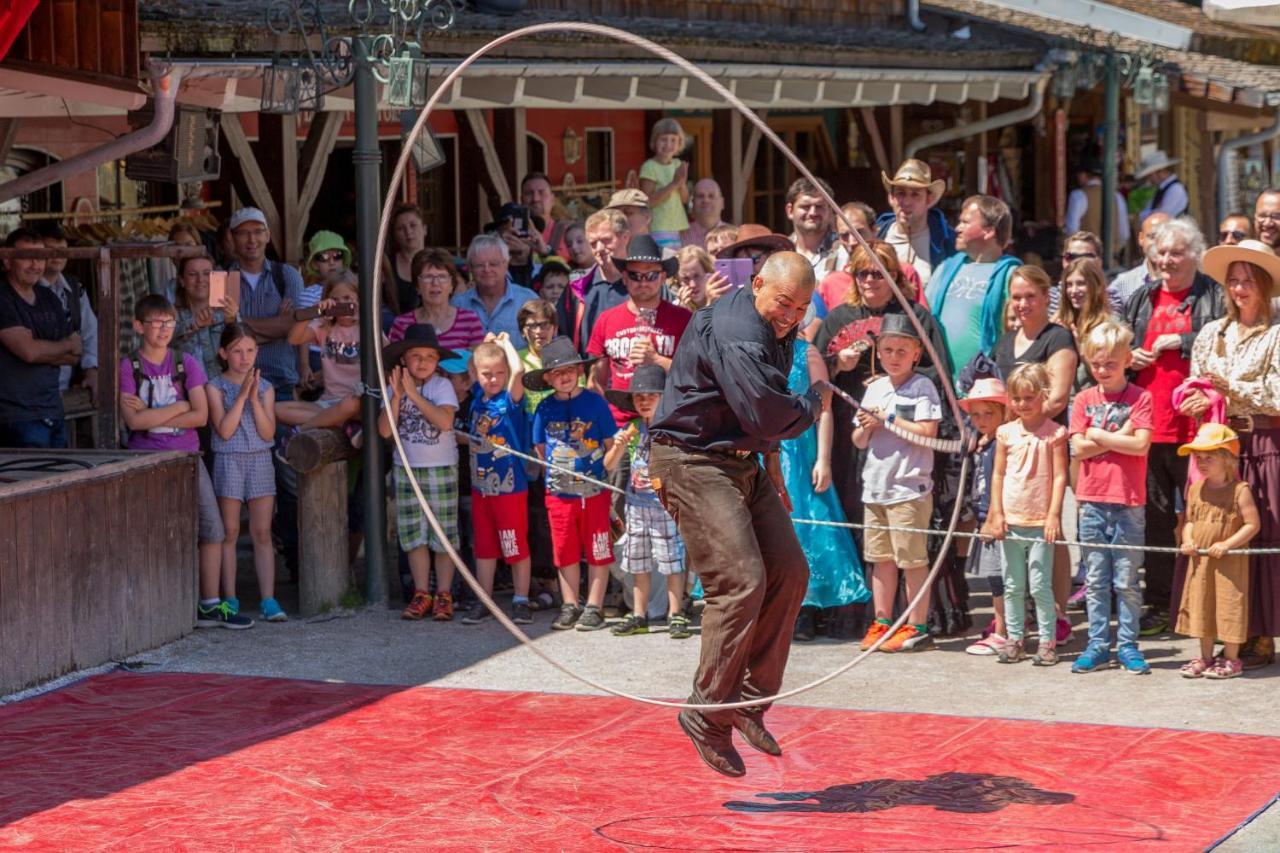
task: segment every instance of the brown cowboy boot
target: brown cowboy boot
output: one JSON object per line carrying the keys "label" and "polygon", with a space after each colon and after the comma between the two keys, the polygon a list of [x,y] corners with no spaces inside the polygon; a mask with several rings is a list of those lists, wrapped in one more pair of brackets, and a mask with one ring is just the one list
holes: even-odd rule
{"label": "brown cowboy boot", "polygon": [[717,772],[730,777],[740,777],[745,775],[745,764],[729,738],[711,738],[699,732],[691,716],[697,713],[686,710],[679,713],[677,719],[680,726],[692,741],[700,757],[709,767]]}
{"label": "brown cowboy boot", "polygon": [[750,746],[759,751],[771,756],[777,757],[782,755],[782,750],[776,739],[764,726],[762,716],[749,716],[738,712],[734,718],[733,726]]}

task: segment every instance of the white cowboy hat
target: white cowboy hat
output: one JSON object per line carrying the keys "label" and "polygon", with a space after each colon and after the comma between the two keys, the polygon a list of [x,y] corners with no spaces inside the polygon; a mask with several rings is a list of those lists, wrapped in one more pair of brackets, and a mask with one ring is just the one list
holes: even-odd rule
{"label": "white cowboy hat", "polygon": [[931,207],[939,201],[945,190],[945,182],[940,179],[932,179],[931,170],[927,163],[917,159],[906,159],[899,167],[895,175],[891,178],[882,170],[882,179],[886,192],[892,195],[892,186],[901,186],[928,190],[928,203]]}
{"label": "white cowboy hat", "polygon": [[1180,158],[1171,158],[1162,150],[1155,149],[1143,153],[1134,176],[1137,181],[1144,178],[1159,170],[1168,168],[1179,163]]}
{"label": "white cowboy hat", "polygon": [[1254,265],[1267,273],[1272,281],[1271,292],[1262,294],[1265,299],[1274,294],[1280,282],[1280,259],[1268,245],[1258,240],[1248,239],[1234,245],[1221,245],[1208,250],[1203,256],[1202,261],[1203,272],[1221,284],[1225,285],[1229,268],[1232,263],[1242,262]]}

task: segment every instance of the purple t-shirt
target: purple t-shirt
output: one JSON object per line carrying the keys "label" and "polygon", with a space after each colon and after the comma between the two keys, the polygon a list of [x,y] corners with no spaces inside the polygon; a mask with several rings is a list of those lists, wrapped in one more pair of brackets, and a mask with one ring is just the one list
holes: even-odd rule
{"label": "purple t-shirt", "polygon": [[[129,358],[120,359],[120,392],[139,396],[151,408],[159,408],[188,398],[187,388],[204,386],[208,379],[199,361],[187,353],[182,353],[185,375],[179,383],[173,363],[174,351],[170,350],[162,364],[153,364],[138,354],[138,361],[143,373],[142,388],[137,388],[132,363]],[[184,451],[199,452],[199,434],[193,429],[180,429],[158,427],[151,430],[130,432],[128,447],[133,450]]]}

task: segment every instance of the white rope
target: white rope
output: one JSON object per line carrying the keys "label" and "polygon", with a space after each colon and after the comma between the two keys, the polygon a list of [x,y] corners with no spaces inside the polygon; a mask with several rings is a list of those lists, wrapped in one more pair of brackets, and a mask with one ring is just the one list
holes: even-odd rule
{"label": "white rope", "polygon": [[[505,34],[485,44],[461,62],[436,88],[406,139],[388,187],[374,257],[381,257],[385,251],[392,210],[399,200],[399,194],[413,149],[431,114],[445,94],[451,92],[455,81],[477,60],[506,43],[540,33],[587,33],[616,39],[652,53],[691,74],[726,100],[760,131],[818,191],[836,215],[844,221],[860,245],[865,247],[916,330],[935,365],[943,364],[908,300],[891,276],[806,165],[791,151],[766,123],[719,82],[681,56],[643,37],[610,27],[585,23],[559,22],[528,26]],[[941,550],[924,584],[888,631],[871,647],[828,674],[801,686],[767,697],[724,704],[698,704],[671,702],[635,695],[608,686],[566,667],[533,642],[498,606],[473,576],[450,543],[415,478],[407,480],[427,519],[463,579],[504,628],[531,651],[563,674],[589,687],[622,698],[665,708],[704,711],[747,709],[798,696],[840,677],[874,652],[906,622],[912,609],[924,598],[943,565],[943,560],[959,519],[961,502],[957,500]],[[943,387],[964,443],[969,438],[949,378],[940,370]],[[379,387],[384,401],[389,399],[381,347],[375,347]],[[393,429],[390,436],[402,465],[409,467],[406,452],[397,430]],[[378,304],[382,280],[382,265],[374,264],[373,303]],[[970,461],[967,453],[962,458],[960,483],[963,490]]]}

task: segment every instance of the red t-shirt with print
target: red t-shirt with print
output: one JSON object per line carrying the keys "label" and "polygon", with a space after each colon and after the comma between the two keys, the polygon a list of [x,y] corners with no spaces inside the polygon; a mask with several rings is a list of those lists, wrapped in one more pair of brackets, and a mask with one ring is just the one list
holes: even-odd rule
{"label": "red t-shirt with print", "polygon": [[[1188,378],[1190,371],[1190,359],[1182,355],[1181,347],[1162,351],[1151,365],[1137,374],[1136,383],[1150,392],[1152,399],[1152,441],[1164,443],[1184,443],[1190,440],[1196,431],[1194,422],[1177,411],[1172,402],[1173,392]],[[1150,350],[1156,339],[1165,334],[1189,334],[1192,330],[1191,304],[1182,305],[1185,292],[1171,293],[1162,287],[1156,290],[1153,297],[1153,312],[1141,347]]]}
{"label": "red t-shirt with print", "polygon": [[[657,309],[640,309],[638,313],[629,300],[602,313],[593,327],[587,349],[589,356],[607,356],[610,366],[610,390],[628,390],[635,369],[628,357],[634,340],[648,339],[652,343],[657,354],[670,359],[692,316],[688,310],[665,301],[660,302]],[[611,406],[617,425],[622,428],[634,417],[634,413],[626,413]]]}

